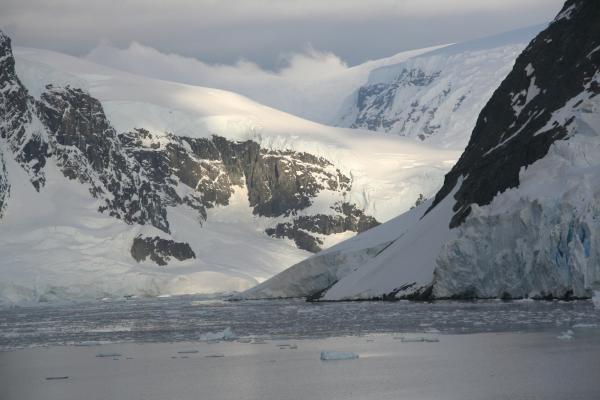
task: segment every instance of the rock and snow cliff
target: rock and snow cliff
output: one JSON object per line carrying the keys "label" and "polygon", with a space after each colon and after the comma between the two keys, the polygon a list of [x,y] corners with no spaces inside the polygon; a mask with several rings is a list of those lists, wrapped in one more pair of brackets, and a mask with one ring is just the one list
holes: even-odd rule
{"label": "rock and snow cliff", "polygon": [[265,297],[306,296],[328,300],[380,298],[523,298],[560,298],[589,297],[600,284],[600,95],[600,3],[584,0],[569,0],[554,21],[529,44],[517,59],[513,68],[481,112],[466,149],[453,169],[446,176],[444,184],[434,199],[387,223],[311,257],[245,293],[250,298]]}
{"label": "rock and snow cliff", "polygon": [[215,292],[246,289],[315,251],[377,225],[414,203],[419,194],[431,195],[458,154],[384,137],[319,125],[258,104],[233,93],[143,78],[56,53],[31,49],[18,49],[14,58],[9,38],[0,33],[0,274],[0,301],[101,297],[107,295]]}
{"label": "rock and snow cliff", "polygon": [[336,122],[340,126],[380,131],[407,137],[445,147],[464,149],[479,113],[500,83],[511,69],[516,58],[534,36],[546,26],[535,26],[490,37],[453,45],[412,57],[400,63],[379,68],[371,72],[367,83],[356,90],[346,101]]}

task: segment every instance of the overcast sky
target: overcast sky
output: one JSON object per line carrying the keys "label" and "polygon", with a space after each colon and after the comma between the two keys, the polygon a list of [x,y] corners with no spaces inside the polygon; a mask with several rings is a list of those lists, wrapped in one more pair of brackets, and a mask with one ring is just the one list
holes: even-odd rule
{"label": "overcast sky", "polygon": [[475,38],[549,21],[561,8],[563,0],[243,0],[104,0],[0,0],[0,28],[12,36],[16,45],[52,49],[75,55],[86,55],[100,43],[125,48],[133,41],[166,53],[175,53],[213,63],[233,63],[241,59],[250,60],[266,68],[277,69],[290,53],[302,52],[309,46],[320,51],[332,52],[350,65],[391,55],[404,50]]}

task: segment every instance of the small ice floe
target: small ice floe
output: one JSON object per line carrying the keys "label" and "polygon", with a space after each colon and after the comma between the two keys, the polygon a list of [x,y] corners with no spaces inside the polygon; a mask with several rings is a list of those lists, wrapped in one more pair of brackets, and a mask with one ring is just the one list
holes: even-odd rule
{"label": "small ice floe", "polygon": [[577,329],[596,328],[599,328],[600,326],[599,324],[589,323],[579,323],[574,325],[571,327]]}
{"label": "small ice floe", "polygon": [[564,332],[561,335],[557,336],[557,339],[564,340],[569,340],[573,339],[574,333],[572,330],[568,330]]}
{"label": "small ice floe", "polygon": [[207,358],[221,358],[225,357],[225,355],[221,353],[213,353],[215,354],[210,354],[204,356]]}
{"label": "small ice floe", "polygon": [[403,336],[405,337],[400,337],[401,342],[408,343],[434,343],[439,342],[439,339],[435,338],[419,337],[407,337]]}
{"label": "small ice floe", "polygon": [[64,380],[70,378],[67,376],[50,376],[52,377],[47,377],[44,379],[49,380]]}
{"label": "small ice floe", "polygon": [[198,350],[184,350],[180,351],[177,351],[178,354],[195,354],[199,352]]}
{"label": "small ice floe", "polygon": [[600,309],[600,291],[594,291],[594,293],[592,299],[594,306],[596,309]]}
{"label": "small ice floe", "polygon": [[255,339],[250,343],[253,344],[266,344],[266,342],[262,339]]}
{"label": "small ice floe", "polygon": [[102,344],[98,341],[83,341],[81,342],[73,344],[76,346],[87,347],[96,346]]}
{"label": "small ice floe", "polygon": [[201,335],[199,340],[208,341],[216,341],[220,340],[231,341],[237,339],[237,336],[233,330],[229,326],[222,331],[216,332],[209,332]]}
{"label": "small ice floe", "polygon": [[320,355],[320,359],[323,361],[347,360],[351,360],[360,358],[358,357],[360,356],[356,353],[351,352],[331,351],[322,351]]}
{"label": "small ice floe", "polygon": [[248,338],[243,338],[245,339],[238,339],[237,341],[240,343],[251,343],[252,340]]}
{"label": "small ice floe", "polygon": [[99,353],[95,355],[97,356],[95,357],[104,358],[109,358],[120,357],[123,355],[119,353]]}
{"label": "small ice floe", "polygon": [[279,344],[278,346],[280,350],[292,349],[296,349],[298,348],[297,345],[293,344]]}

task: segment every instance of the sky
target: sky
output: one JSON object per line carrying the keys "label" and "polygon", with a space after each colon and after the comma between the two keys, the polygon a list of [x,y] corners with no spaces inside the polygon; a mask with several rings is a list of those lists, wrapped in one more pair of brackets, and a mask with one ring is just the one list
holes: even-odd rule
{"label": "sky", "polygon": [[333,54],[344,63],[351,66],[370,60],[390,56],[401,51],[445,43],[462,41],[549,21],[561,8],[563,0],[195,0],[104,0],[0,0],[0,27],[10,35],[16,45],[49,49],[79,56],[87,55],[99,45],[126,48],[135,42],[163,53],[192,57],[207,63],[234,64],[246,59],[264,69],[277,70],[285,67],[294,54],[315,51]]}

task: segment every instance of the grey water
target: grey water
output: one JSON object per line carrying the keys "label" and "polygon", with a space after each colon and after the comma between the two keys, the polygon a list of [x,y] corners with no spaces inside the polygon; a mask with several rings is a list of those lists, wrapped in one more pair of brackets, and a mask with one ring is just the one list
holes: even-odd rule
{"label": "grey water", "polygon": [[237,337],[251,337],[269,339],[295,339],[361,335],[381,333],[428,332],[453,334],[460,333],[553,331],[559,332],[578,327],[600,328],[600,310],[595,308],[591,301],[553,302],[539,301],[498,301],[413,303],[405,301],[387,302],[308,303],[302,300],[258,301],[231,301],[194,296],[180,296],[167,298],[142,298],[118,301],[105,301],[71,304],[0,308],[0,351],[28,347],[81,344],[88,342],[112,343],[133,342],[171,342],[200,340],[204,334],[231,329]]}

